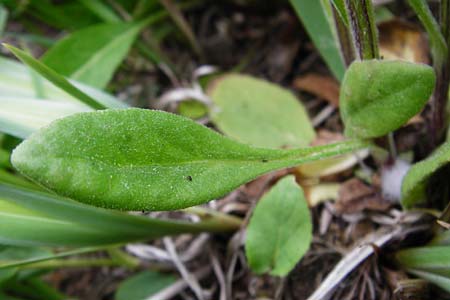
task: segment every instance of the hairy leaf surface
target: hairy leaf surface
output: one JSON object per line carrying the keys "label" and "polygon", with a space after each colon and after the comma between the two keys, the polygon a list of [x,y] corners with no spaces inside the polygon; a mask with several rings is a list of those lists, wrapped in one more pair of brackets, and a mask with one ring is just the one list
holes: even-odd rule
{"label": "hairy leaf surface", "polygon": [[40,184],[61,194],[83,202],[102,207],[130,210],[163,210],[178,209],[200,204],[223,195],[260,175],[272,170],[297,165],[304,162],[341,154],[367,147],[367,143],[362,141],[350,141],[324,146],[290,150],[265,149],[252,147],[235,142],[186,118],[163,112],[139,109],[128,109],[124,110],[109,110],[76,114],[54,122],[49,126],[34,134],[15,149],[12,155],[12,163],[22,173]]}
{"label": "hairy leaf surface", "polygon": [[341,88],[340,97],[340,106],[341,114],[345,127],[345,134],[350,137],[365,138],[373,138],[382,136],[400,127],[421,110],[433,92],[435,81],[435,75],[433,69],[426,65],[395,61],[365,60],[367,61],[356,61],[351,64],[344,77]]}
{"label": "hairy leaf surface", "polygon": [[268,272],[273,275],[284,276],[290,272],[309,248],[312,237],[312,225],[308,205],[302,190],[295,181],[294,176],[288,176],[279,181],[269,192],[260,199],[254,211],[247,229],[247,236],[245,245],[248,262],[252,270],[258,274]]}

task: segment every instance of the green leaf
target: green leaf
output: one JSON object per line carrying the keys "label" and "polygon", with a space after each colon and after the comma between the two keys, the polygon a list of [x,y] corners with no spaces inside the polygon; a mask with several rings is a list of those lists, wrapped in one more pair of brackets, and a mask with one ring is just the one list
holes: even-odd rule
{"label": "green leaf", "polygon": [[142,23],[108,23],[85,28],[73,33],[62,39],[47,52],[42,58],[42,62],[57,72],[62,75],[98,88],[104,88],[112,77],[115,71],[125,57],[140,31],[143,27]]}
{"label": "green leaf", "polygon": [[352,63],[346,73],[341,87],[340,98],[340,109],[345,128],[345,134],[350,137],[365,138],[373,138],[382,136],[400,127],[421,110],[426,103],[434,89],[435,77],[433,69],[426,65],[397,61],[366,60],[368,61],[356,61]]}
{"label": "green leaf", "polygon": [[11,158],[13,166],[30,178],[50,189],[79,201],[102,207],[130,210],[171,210],[197,205],[222,196],[241,185],[267,172],[368,147],[368,143],[361,141],[349,141],[330,145],[292,150],[262,149],[240,144],[224,137],[186,118],[164,112],[139,109],[128,109],[124,110],[109,110],[78,114],[58,120],[34,134],[15,149]]}
{"label": "green leaf", "polygon": [[115,296],[115,300],[143,300],[147,299],[161,290],[168,286],[172,284],[176,281],[176,277],[169,275],[156,272],[148,271],[144,271],[128,278],[120,284],[117,291]]}
{"label": "green leaf", "polygon": [[287,275],[295,266],[309,248],[312,238],[312,225],[308,205],[302,190],[295,181],[295,176],[287,176],[279,181],[268,193],[261,198],[256,207],[251,218],[248,226],[245,247],[249,265],[254,272],[259,274],[268,272],[272,275],[281,276]]}
{"label": "green leaf", "polygon": [[315,137],[315,133],[304,107],[291,92],[269,82],[248,76],[236,74],[230,74],[219,78],[210,85],[208,93],[215,106],[210,111],[212,120],[222,132],[240,142],[259,147],[276,148],[287,148],[308,146]]}
{"label": "green leaf", "polygon": [[434,173],[440,168],[444,166],[450,162],[450,142],[446,142],[433,152],[433,154],[426,159],[413,165],[405,176],[402,183],[402,197],[401,201],[404,208],[409,208],[424,201],[427,182],[430,177]]}
{"label": "green leaf", "polygon": [[448,50],[446,42],[444,36],[442,35],[440,27],[437,22],[429,8],[427,1],[423,0],[408,0],[409,5],[411,6],[417,15],[427,32],[430,40],[434,64],[438,66],[442,65],[446,59]]}
{"label": "green leaf", "polygon": [[[33,77],[39,77],[38,81],[42,83],[43,93],[45,99],[57,102],[70,102],[85,107],[89,107],[72,96],[54,85],[43,77],[36,73],[32,76],[28,67],[14,60],[0,57],[0,95],[11,97],[16,97],[36,98],[36,94],[33,82],[34,81]],[[124,108],[128,107],[125,103],[110,95],[98,89],[70,80],[69,82],[79,89],[105,106],[111,108]]]}
{"label": "green leaf", "polygon": [[66,79],[62,76],[42,63],[32,57],[25,52],[19,49],[7,44],[3,44],[6,48],[10,50],[13,54],[30,67],[38,73],[57,86],[68,93],[87,105],[95,109],[103,109],[107,107],[83,92],[72,84]]}
{"label": "green leaf", "polygon": [[408,272],[433,283],[445,290],[450,292],[450,246],[427,246],[423,247],[409,248],[396,252],[396,259],[401,266]]}
{"label": "green leaf", "polygon": [[77,0],[94,14],[96,15],[102,20],[113,23],[116,22],[120,22],[121,20],[114,12],[111,8],[101,1],[99,0]]}
{"label": "green leaf", "polygon": [[37,18],[45,23],[60,29],[66,29],[73,30],[87,26],[99,21],[94,15],[82,5],[74,1],[70,1],[68,2],[55,4],[48,0],[27,0],[26,13]]}
{"label": "green leaf", "polygon": [[8,16],[8,12],[6,8],[1,4],[0,5],[0,39],[3,36],[4,30]]}
{"label": "green leaf", "polygon": [[432,246],[430,247],[425,247],[409,248],[400,251],[396,253],[396,258],[399,263],[404,267],[410,269],[419,269],[427,271],[450,270],[450,246]]}
{"label": "green leaf", "polygon": [[440,273],[428,272],[420,270],[409,269],[408,272],[419,277],[428,281],[438,286],[444,290],[448,292],[450,292],[450,274],[444,275],[438,274]]}
{"label": "green leaf", "polygon": [[0,184],[0,243],[9,245],[26,246],[63,246],[86,247],[103,246],[152,239],[172,234],[187,233],[195,233],[203,231],[219,232],[233,230],[222,225],[224,224],[215,224],[208,221],[197,223],[168,221],[135,216],[85,205],[63,198],[45,193]]}
{"label": "green leaf", "polygon": [[[0,245],[0,265],[13,261],[35,259],[33,258],[49,255],[50,251],[42,248],[32,247],[21,247]],[[0,286],[5,282],[15,276],[18,270],[17,267],[11,267],[5,268],[0,269]]]}
{"label": "green leaf", "polygon": [[208,110],[205,104],[195,100],[187,100],[189,101],[184,101],[179,103],[178,108],[178,114],[193,119],[199,119],[206,116],[208,114]]}
{"label": "green leaf", "polygon": [[345,68],[338,45],[337,39],[333,31],[332,22],[324,6],[325,2],[317,0],[313,1],[309,0],[290,0],[291,3],[317,49],[334,75],[339,81],[344,77]]}
{"label": "green leaf", "polygon": [[345,5],[344,0],[331,0],[332,5],[334,6],[339,16],[344,24],[348,27],[349,25],[349,23],[347,11]]}
{"label": "green leaf", "polygon": [[5,133],[24,139],[40,128],[50,123],[56,119],[70,115],[79,112],[91,111],[91,109],[79,104],[70,102],[65,103],[61,102],[51,101],[34,98],[29,98],[10,96],[0,96],[0,130]]}

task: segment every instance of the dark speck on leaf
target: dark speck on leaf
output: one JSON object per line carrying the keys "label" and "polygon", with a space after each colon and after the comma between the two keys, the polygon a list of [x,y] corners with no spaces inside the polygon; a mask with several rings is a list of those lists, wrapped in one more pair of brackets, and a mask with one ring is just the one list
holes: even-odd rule
{"label": "dark speck on leaf", "polygon": [[266,159],[262,159],[263,164],[264,163],[267,163],[269,161]]}
{"label": "dark speck on leaf", "polygon": [[185,178],[189,181],[192,181],[192,179],[193,181],[192,176],[188,175],[190,176],[188,176]]}

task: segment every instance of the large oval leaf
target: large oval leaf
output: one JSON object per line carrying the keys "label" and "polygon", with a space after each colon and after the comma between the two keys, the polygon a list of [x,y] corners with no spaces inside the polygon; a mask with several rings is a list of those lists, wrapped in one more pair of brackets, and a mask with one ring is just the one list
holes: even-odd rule
{"label": "large oval leaf", "polygon": [[48,66],[57,72],[63,75],[98,88],[104,88],[112,77],[115,71],[128,52],[142,27],[142,23],[111,23],[107,24],[97,25],[80,30],[72,34],[61,40],[54,46],[43,56],[42,61]]}
{"label": "large oval leaf", "polygon": [[138,109],[109,110],[76,114],[54,122],[49,126],[34,134],[15,149],[12,155],[12,163],[19,171],[44,186],[77,200],[98,206],[130,210],[163,210],[178,209],[200,204],[223,195],[244,183],[266,172],[367,147],[367,143],[360,141],[351,141],[325,146],[293,150],[260,149],[238,143],[222,136],[186,118],[163,112]]}
{"label": "large oval leaf", "polygon": [[208,92],[215,106],[211,112],[211,117],[214,123],[222,132],[238,141],[259,147],[276,148],[287,148],[307,146],[315,138],[315,133],[304,107],[291,92],[269,82],[248,76],[236,74],[230,74],[222,77],[213,82]]}
{"label": "large oval leaf", "polygon": [[430,156],[426,159],[417,163],[412,166],[404,178],[402,184],[402,197],[401,201],[403,206],[406,208],[410,208],[415,205],[421,203],[425,200],[425,192],[428,179],[440,168],[444,166],[450,162],[450,142],[447,142],[442,145]]}
{"label": "large oval leaf", "polygon": [[421,110],[432,93],[435,82],[435,75],[433,69],[426,65],[397,61],[366,60],[368,61],[357,61],[351,64],[344,77],[341,88],[340,99],[340,109],[342,118],[345,125],[345,134],[350,137],[371,138],[382,136],[400,127]]}
{"label": "large oval leaf", "polygon": [[249,265],[255,273],[259,273],[270,272],[271,275],[283,276],[287,275],[295,266],[308,249],[312,238],[312,225],[308,205],[302,190],[295,181],[294,176],[288,176],[279,181],[258,203],[254,211],[247,229],[247,234],[245,247]]}

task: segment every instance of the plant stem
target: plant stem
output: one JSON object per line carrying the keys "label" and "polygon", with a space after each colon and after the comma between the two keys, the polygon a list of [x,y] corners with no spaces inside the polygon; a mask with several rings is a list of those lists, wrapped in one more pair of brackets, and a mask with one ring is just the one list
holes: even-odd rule
{"label": "plant stem", "polygon": [[115,266],[130,267],[126,264],[124,264],[115,260],[107,258],[95,258],[97,259],[89,258],[76,258],[78,259],[72,258],[74,259],[58,259],[50,260],[28,264],[21,267],[21,269],[43,269],[66,268],[77,268],[94,267]]}
{"label": "plant stem", "polygon": [[[450,74],[450,52],[447,48],[446,54],[443,58],[442,62],[438,61],[434,66],[437,74],[437,78],[436,85],[432,101],[432,114],[431,131],[433,139],[432,142],[432,150],[440,144],[444,140],[447,125],[446,106],[447,108]],[[446,46],[450,45],[450,0],[441,0],[440,13],[440,22],[441,30]]]}
{"label": "plant stem", "polygon": [[355,51],[354,46],[352,42],[352,37],[348,27],[343,19],[345,16],[341,16],[334,5],[332,5],[332,10],[336,28],[338,38],[341,52],[346,68],[355,60]]}
{"label": "plant stem", "polygon": [[233,228],[238,228],[242,226],[243,222],[244,221],[240,218],[233,216],[214,210],[201,207],[190,207],[183,210],[186,212],[194,214],[198,216],[203,220],[207,220],[213,218],[219,223],[226,224],[228,224],[225,226],[229,226]]}
{"label": "plant stem", "polygon": [[136,258],[130,255],[121,249],[121,247],[114,247],[107,249],[107,251],[112,260],[116,261],[119,265],[126,266],[127,268],[134,269],[138,267],[140,263],[139,259]]}
{"label": "plant stem", "polygon": [[345,2],[354,44],[356,51],[357,58],[361,60],[375,59],[379,59],[378,39],[376,25],[375,25],[373,8],[371,0],[345,0]]}

